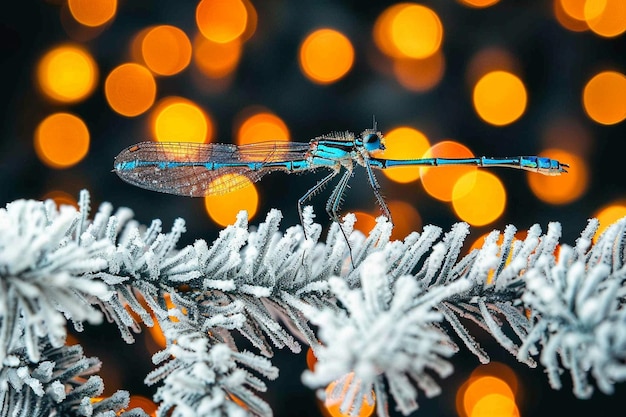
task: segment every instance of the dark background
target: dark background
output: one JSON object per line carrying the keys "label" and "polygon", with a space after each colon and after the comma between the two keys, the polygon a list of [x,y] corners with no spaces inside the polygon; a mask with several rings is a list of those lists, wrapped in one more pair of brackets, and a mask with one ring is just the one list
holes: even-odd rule
{"label": "dark background", "polygon": [[[577,33],[566,30],[554,18],[551,1],[504,1],[485,9],[470,9],[452,0],[422,1],[437,12],[444,26],[443,50],[446,60],[444,79],[427,93],[410,92],[400,86],[389,72],[390,61],[377,50],[370,35],[375,19],[393,2],[330,1],[253,1],[258,14],[257,32],[246,44],[232,85],[219,93],[196,88],[189,68],[176,76],[158,78],[158,98],[170,95],[185,96],[209,110],[217,124],[217,142],[231,142],[233,119],[244,106],[263,105],[285,120],[293,140],[304,141],[334,130],[360,131],[370,126],[374,114],[381,130],[404,123],[424,131],[433,142],[447,137],[459,140],[479,155],[514,155],[540,152],[540,134],[553,119],[569,119],[583,126],[592,137],[586,160],[590,167],[590,185],[581,199],[560,207],[543,204],[532,194],[523,175],[516,171],[498,173],[508,189],[507,212],[495,223],[472,231],[475,236],[511,223],[523,230],[538,222],[544,229],[550,220],[563,223],[563,242],[573,243],[591,215],[601,206],[626,195],[623,171],[625,122],[605,127],[588,119],[581,105],[581,90],[588,79],[603,68],[626,72],[626,43],[623,36],[607,40],[589,32]],[[181,245],[199,238],[211,240],[219,230],[206,216],[202,201],[139,190],[123,182],[111,172],[113,157],[123,148],[146,138],[146,115],[128,119],[110,110],[101,88],[107,73],[129,59],[128,43],[141,28],[155,24],[172,24],[193,36],[196,1],[176,2],[140,0],[122,1],[114,22],[97,37],[86,43],[99,66],[100,78],[95,93],[77,105],[60,105],[47,102],[36,89],[34,70],[38,60],[51,46],[70,40],[60,23],[60,2],[30,1],[14,2],[0,14],[0,204],[20,198],[40,199],[50,190],[62,190],[76,196],[83,187],[90,191],[94,206],[104,201],[132,208],[141,224],[160,217],[167,228],[177,216],[186,219],[188,231]],[[501,46],[517,57],[530,98],[526,112],[517,122],[505,127],[493,127],[480,120],[471,106],[471,92],[465,78],[468,62],[475,53],[488,46]],[[542,371],[527,369],[493,344],[489,349],[492,358],[509,364],[518,374],[522,388],[518,402],[522,416],[585,416],[620,406],[624,388],[611,397],[596,393],[591,400],[576,400],[572,394],[568,375],[562,392],[552,392]],[[55,111],[71,111],[87,122],[91,135],[90,153],[80,164],[65,170],[50,169],[37,159],[33,146],[33,132],[42,118]],[[356,53],[354,67],[344,79],[327,87],[313,84],[301,74],[297,61],[298,46],[307,33],[320,26],[335,27],[351,39]],[[124,378],[110,385],[148,396],[152,392],[140,384],[151,365],[142,342],[130,347],[119,340],[115,330],[98,327],[78,336],[87,346],[87,354],[101,357],[105,368],[123,369]],[[306,365],[304,356],[278,352],[275,362],[282,374],[266,394],[277,416],[319,416],[313,393],[301,385],[298,377]],[[293,177],[276,173],[259,184],[260,208],[252,223],[258,223],[271,207],[283,210],[285,227],[298,223],[295,202],[322,174]],[[386,197],[405,200],[419,210],[423,223],[449,228],[457,220],[449,205],[430,199],[419,185],[398,185],[381,177]],[[444,394],[434,399],[421,398],[418,415],[455,416],[454,399],[457,389],[479,362],[464,353],[454,359],[458,371],[443,383]],[[372,211],[376,205],[361,173],[352,181],[344,211],[363,209]],[[314,200],[317,213],[323,213],[323,197]]]}

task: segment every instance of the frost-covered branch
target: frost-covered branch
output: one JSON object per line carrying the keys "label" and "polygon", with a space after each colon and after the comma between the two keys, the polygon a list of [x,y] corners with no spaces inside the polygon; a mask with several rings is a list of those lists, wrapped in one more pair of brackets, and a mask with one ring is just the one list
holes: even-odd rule
{"label": "frost-covered branch", "polygon": [[[453,356],[463,345],[483,363],[490,357],[466,325],[474,322],[525,365],[545,367],[553,388],[560,388],[562,369],[570,371],[576,397],[590,397],[594,385],[607,394],[626,377],[626,314],[624,310],[625,219],[614,224],[592,243],[598,224],[593,219],[573,247],[560,243],[560,224],[551,223],[544,234],[538,224],[530,228],[525,239],[517,240],[514,226],[489,234],[482,247],[462,256],[469,227],[461,222],[444,234],[437,226],[427,226],[399,241],[390,241],[392,225],[382,217],[367,236],[353,230],[355,218],[349,214],[341,224],[332,223],[324,242],[310,207],[305,210],[304,224],[280,230],[281,213],[273,209],[257,228],[249,228],[245,211],[212,242],[201,240],[182,248],[177,245],[186,225],[179,218],[168,233],[156,219],[147,228],[135,222],[130,209],[115,210],[105,202],[91,219],[88,193],[82,192],[78,210],[67,206],[57,209],[54,203],[18,200],[0,210],[0,416],[29,405],[29,415],[112,415],[123,411],[127,395],[122,392],[96,404],[92,399],[101,392],[97,359],[83,358],[80,348],[64,346],[68,319],[79,332],[85,323],[99,324],[103,317],[116,324],[123,339],[132,344],[135,332],[158,321],[167,339],[167,347],[152,358],[158,367],[146,377],[147,384],[157,384],[158,415],[272,415],[262,396],[266,379],[276,378],[278,370],[268,361],[276,348],[299,352],[302,343],[310,345],[318,359],[316,368],[303,374],[304,383],[317,388],[338,380],[330,396],[341,402],[342,410],[356,416],[364,401],[376,400],[378,416],[386,416],[390,395],[404,415],[416,410],[419,390],[429,397],[440,393],[439,379],[453,372]],[[234,333],[242,334],[258,352],[240,351]]]}

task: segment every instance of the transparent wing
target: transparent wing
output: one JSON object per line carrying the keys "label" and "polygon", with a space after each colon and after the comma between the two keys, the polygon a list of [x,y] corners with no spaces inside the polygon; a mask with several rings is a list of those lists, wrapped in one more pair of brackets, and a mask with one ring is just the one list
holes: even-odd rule
{"label": "transparent wing", "polygon": [[[310,147],[309,143],[293,142],[265,142],[240,146],[229,144],[212,144],[152,142],[142,142],[125,149],[115,158],[114,169],[123,180],[142,188],[172,194],[196,197],[224,194],[244,187],[259,180],[267,173],[278,170],[289,171],[288,163],[292,161],[303,160]],[[285,165],[276,164],[284,161]],[[266,166],[271,162],[273,166]]]}

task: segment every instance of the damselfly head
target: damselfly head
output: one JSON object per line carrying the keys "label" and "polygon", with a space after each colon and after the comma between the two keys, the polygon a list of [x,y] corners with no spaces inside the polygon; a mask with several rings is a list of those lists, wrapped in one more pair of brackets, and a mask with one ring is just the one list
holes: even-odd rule
{"label": "damselfly head", "polygon": [[378,151],[385,150],[384,139],[383,135],[381,132],[374,129],[367,129],[362,132],[358,139],[357,137],[356,144],[359,146],[363,146],[368,153],[372,153]]}

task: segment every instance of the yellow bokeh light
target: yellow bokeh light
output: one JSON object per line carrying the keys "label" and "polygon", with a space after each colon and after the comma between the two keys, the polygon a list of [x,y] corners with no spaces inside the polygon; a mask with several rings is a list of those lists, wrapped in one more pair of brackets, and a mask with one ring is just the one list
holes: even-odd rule
{"label": "yellow bokeh light", "polygon": [[519,411],[514,401],[510,398],[504,395],[495,393],[486,395],[479,399],[469,415],[469,417],[492,417],[496,416],[501,417],[519,417]]}
{"label": "yellow bokeh light", "polygon": [[90,135],[87,127],[83,121],[77,116],[67,113],[56,113],[44,119],[38,126],[35,133],[35,149],[38,156],[46,165],[57,169],[70,167],[81,161],[88,153],[90,141]]}
{"label": "yellow bokeh light", "polygon": [[191,55],[192,51],[191,44],[186,34],[180,29],[176,27],[168,25],[161,25],[150,29],[142,38],[141,46],[142,58],[148,68],[157,74],[166,76],[173,75],[178,73],[187,67],[191,59]]}
{"label": "yellow bokeh light", "polygon": [[354,228],[359,231],[366,235],[368,235],[371,231],[376,225],[376,218],[372,214],[356,211],[354,214],[356,218],[356,222]]}
{"label": "yellow bokeh light", "polygon": [[399,3],[389,7],[382,12],[377,19],[374,25],[373,32],[373,36],[375,43],[381,52],[393,58],[406,58],[405,55],[400,52],[392,41],[391,32],[391,25],[397,14],[405,7],[406,3]]}
{"label": "yellow bokeh light", "polygon": [[510,386],[503,380],[497,377],[490,375],[479,376],[471,377],[463,395],[463,407],[466,415],[471,416],[475,407],[481,399],[488,395],[497,394],[505,397],[514,402],[515,398],[514,393]]}
{"label": "yellow bokeh light", "polygon": [[393,65],[394,74],[401,85],[411,91],[422,92],[428,91],[437,85],[443,77],[445,64],[443,53],[440,50],[424,59],[417,59],[399,58],[394,60]]}
{"label": "yellow bokeh light", "polygon": [[595,75],[585,86],[583,93],[583,105],[585,110],[589,117],[600,124],[609,125],[615,124],[623,121],[626,117],[626,75],[613,71],[605,71]]}
{"label": "yellow bokeh light", "polygon": [[156,411],[158,407],[153,401],[148,398],[138,395],[131,395],[128,406],[125,408],[128,410],[135,408],[140,408],[147,414],[156,416]]}
{"label": "yellow bokeh light", "polygon": [[[485,376],[493,376],[505,382],[513,393],[512,399],[516,398],[519,387],[519,381],[517,376],[511,367],[501,362],[493,361],[493,360],[487,364],[482,364],[476,367],[472,372],[470,378],[472,381],[477,378]],[[527,230],[520,230],[515,233],[515,239],[524,240],[527,235]]]}
{"label": "yellow bokeh light", "polygon": [[476,84],[473,91],[473,104],[476,111],[481,118],[488,123],[498,126],[507,125],[519,119],[526,109],[527,99],[527,93],[523,82],[514,74],[504,71],[493,71],[484,75]]}
{"label": "yellow bokeh light", "polygon": [[626,216],[626,200],[617,200],[606,205],[602,207],[594,213],[593,217],[598,219],[599,223],[599,227],[594,236],[594,242],[602,234],[607,227]]}
{"label": "yellow bokeh light", "polygon": [[529,185],[533,193],[540,199],[545,202],[556,205],[569,203],[578,199],[586,192],[589,181],[589,170],[587,162],[577,155],[561,149],[548,149],[540,153],[540,156],[549,157],[570,165],[567,174],[556,176],[547,176],[531,172],[527,173],[527,177]]}
{"label": "yellow bokeh light", "polygon": [[405,56],[411,58],[423,59],[433,54],[440,48],[443,38],[443,27],[437,14],[431,9],[425,6],[416,4],[406,3],[394,16],[390,26],[390,34],[392,42],[400,53]]}
{"label": "yellow bokeh light", "polygon": [[[385,149],[382,157],[388,159],[420,159],[427,151],[431,147],[428,139],[421,131],[408,127],[398,127],[385,134]],[[384,175],[395,182],[406,183],[417,180],[420,176],[420,167],[395,167],[387,169],[383,171]]]}
{"label": "yellow bokeh light", "polygon": [[213,42],[222,43],[230,42],[242,36],[247,27],[248,19],[248,12],[245,4],[240,0],[231,0],[227,1],[219,0],[201,0],[196,9],[196,23],[202,35]]}
{"label": "yellow bokeh light", "polygon": [[307,366],[309,370],[313,371],[317,362],[317,359],[312,349],[310,347],[307,349],[306,360]]}
{"label": "yellow bokeh light", "polygon": [[290,138],[289,130],[283,120],[279,117],[271,113],[265,112],[261,112],[252,115],[244,120],[241,124],[237,132],[237,144],[242,145],[267,141],[288,141]]}
{"label": "yellow bokeh light", "polygon": [[185,142],[204,143],[210,141],[213,136],[213,123],[207,114],[197,105],[191,101],[180,97],[167,97],[159,102],[152,113],[151,122],[154,137],[157,141],[164,142]]}
{"label": "yellow bokeh light", "polygon": [[584,13],[585,19],[590,29],[595,33],[603,37],[615,37],[620,35],[626,31],[626,5],[623,0],[586,0],[584,8]]}
{"label": "yellow bokeh light", "polygon": [[241,174],[226,174],[213,181],[211,188],[219,189],[223,188],[227,189],[229,183],[233,181],[239,182],[241,181],[248,182],[248,186],[245,186],[234,191],[223,194],[209,195],[205,197],[205,209],[213,221],[222,226],[226,226],[234,222],[239,211],[244,210],[248,211],[248,219],[253,218],[257,211],[259,202],[259,196],[256,188],[251,181],[246,178],[240,178]]}
{"label": "yellow bokeh light", "polygon": [[119,66],[112,70],[105,82],[105,96],[111,108],[118,113],[122,115],[131,117],[139,115],[145,112],[153,105],[156,95],[156,83],[153,76],[149,70],[141,65],[133,63],[127,63]]}
{"label": "yellow bokeh light", "polygon": [[43,200],[52,199],[58,207],[65,205],[69,205],[79,209],[78,204],[75,197],[72,195],[63,191],[55,190],[47,193],[43,196]]}
{"label": "yellow bokeh light", "polygon": [[299,59],[300,67],[304,75],[312,81],[316,83],[323,84],[333,83],[346,75],[351,68],[354,62],[354,49],[351,43],[347,37],[341,33],[333,29],[323,28],[310,33],[301,44],[299,54]]}
{"label": "yellow bokeh light", "polygon": [[37,71],[37,78],[42,91],[45,95],[54,100],[66,103],[77,102],[87,97],[94,90],[98,76],[98,70],[95,62],[91,54],[81,47],[73,45],[61,45],[46,53],[39,63]]}
{"label": "yellow bokeh light", "polygon": [[[351,373],[338,380],[344,383],[342,392],[338,398],[330,399],[331,395],[339,381],[334,381],[329,384],[326,389],[326,399],[324,403],[326,409],[332,417],[369,417],[374,411],[375,405],[374,401],[370,402],[366,395],[364,396],[360,413],[352,415],[349,410],[347,413],[342,413],[340,409],[343,400],[354,377],[354,373]],[[374,397],[373,391],[371,394],[372,398]]]}
{"label": "yellow bokeh light", "polygon": [[210,40],[199,34],[194,39],[193,56],[194,62],[198,69],[206,76],[210,78],[222,78],[232,73],[239,62],[241,55],[241,40],[238,38],[232,41],[224,43],[218,43]]}
{"label": "yellow bokeh light", "polygon": [[584,17],[584,5],[587,0],[553,0],[553,13],[558,22],[566,29],[576,32],[582,32],[589,29]]}
{"label": "yellow bokeh light", "polygon": [[103,25],[112,19],[115,15],[117,8],[117,0],[68,0],[68,6],[71,13],[75,20],[86,26],[95,27]]}
{"label": "yellow bokeh light", "polygon": [[[433,197],[439,200],[448,202],[453,200],[453,189],[458,179],[462,176],[469,173],[476,172],[477,168],[474,166],[440,166],[438,167],[424,167],[420,168],[421,182],[426,192]],[[472,152],[465,146],[455,141],[442,141],[432,146],[423,156],[423,158],[470,158],[474,156]]]}
{"label": "yellow bokeh light", "polygon": [[490,72],[498,70],[505,71],[513,73],[517,72],[519,65],[515,57],[507,50],[500,47],[487,47],[482,49],[473,55],[466,71],[466,78],[468,85],[472,87],[485,75]]}
{"label": "yellow bokeh light", "polygon": [[393,220],[393,228],[391,238],[401,240],[405,238],[411,232],[420,230],[422,226],[422,220],[420,215],[416,208],[410,204],[399,200],[392,200],[387,203],[389,209]]}
{"label": "yellow bokeh light", "polygon": [[499,0],[457,0],[461,3],[468,6],[475,8],[483,8],[491,6],[499,2]]}
{"label": "yellow bokeh light", "polygon": [[493,222],[503,214],[506,204],[506,192],[500,179],[495,175],[486,171],[480,170],[474,173],[468,173],[459,178],[453,189],[453,196],[452,203],[454,211],[460,219],[474,226],[482,226]]}

